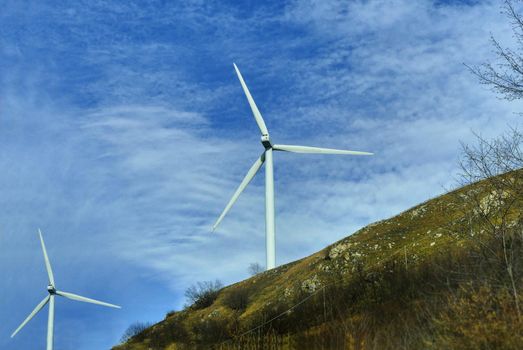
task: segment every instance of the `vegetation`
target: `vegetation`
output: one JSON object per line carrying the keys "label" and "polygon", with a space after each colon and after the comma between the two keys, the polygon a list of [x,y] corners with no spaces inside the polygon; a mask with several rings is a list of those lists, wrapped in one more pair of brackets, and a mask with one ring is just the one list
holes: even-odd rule
{"label": "vegetation", "polygon": [[139,337],[140,333],[141,334],[148,328],[152,326],[152,323],[136,322],[134,323],[133,323],[128,327],[124,333],[121,338],[121,342],[125,342],[129,341],[132,337],[138,336],[136,340],[144,340]]}
{"label": "vegetation", "polygon": [[224,294],[223,301],[224,305],[234,311],[242,311],[246,309],[249,303],[249,300],[253,291],[247,285],[242,287],[229,290]]}
{"label": "vegetation", "polygon": [[496,65],[488,62],[478,66],[467,66],[478,78],[481,84],[487,85],[504,98],[510,100],[521,99],[523,96],[523,56],[521,55],[523,47],[523,18],[522,14],[517,11],[518,3],[523,2],[520,0],[503,0],[502,11],[507,17],[512,27],[513,36],[517,41],[520,47],[513,49],[505,47],[493,36],[490,37],[497,57]]}
{"label": "vegetation", "polygon": [[195,309],[202,309],[211,306],[218,296],[219,292],[223,285],[218,279],[214,281],[210,281],[198,282],[190,287],[186,289],[185,294],[190,308]]}
{"label": "vegetation", "polygon": [[253,276],[260,273],[264,271],[264,267],[262,266],[257,262],[253,263],[251,263],[248,268],[248,271],[251,276]]}
{"label": "vegetation", "polygon": [[478,286],[465,285],[452,297],[448,299],[449,304],[447,308],[440,316],[435,325],[437,337],[437,342],[433,343],[438,345],[438,349],[496,349],[513,350],[520,349],[523,339],[523,323],[521,318],[514,310],[514,301],[508,289],[504,288],[497,288],[490,284],[486,283]]}

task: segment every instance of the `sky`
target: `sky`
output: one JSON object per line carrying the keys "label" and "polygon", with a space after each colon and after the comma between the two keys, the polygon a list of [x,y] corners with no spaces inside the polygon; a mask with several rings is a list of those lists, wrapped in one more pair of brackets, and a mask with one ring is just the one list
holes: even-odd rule
{"label": "sky", "polygon": [[231,63],[239,66],[275,143],[307,145],[375,152],[373,157],[306,155],[277,152],[275,158],[277,265],[307,256],[375,221],[385,219],[455,187],[461,143],[474,143],[473,131],[491,138],[520,123],[521,102],[503,100],[477,81],[465,66],[495,61],[490,34],[507,46],[514,46],[510,25],[500,10],[500,1],[372,0],[333,1],[317,0],[289,1],[55,1],[35,2],[2,0],[0,16],[0,277],[0,349],[18,350],[45,346],[47,312],[40,313],[13,340],[9,336],[46,294],[47,277],[36,229],[42,228],[58,289],[121,305],[121,311],[62,299],[56,301],[55,349],[107,349],[118,343],[123,331],[134,321],[157,322],[169,311],[184,308],[184,290],[197,281],[220,279],[225,285],[247,278],[249,263],[265,263],[263,170],[252,182],[214,234],[210,229],[252,163],[261,153],[260,135]]}

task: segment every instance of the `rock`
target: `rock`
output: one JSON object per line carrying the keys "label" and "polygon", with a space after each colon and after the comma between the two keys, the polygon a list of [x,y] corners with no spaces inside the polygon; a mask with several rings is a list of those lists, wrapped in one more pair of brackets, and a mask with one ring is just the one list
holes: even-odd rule
{"label": "rock", "polygon": [[349,249],[352,245],[351,243],[344,243],[342,242],[333,247],[329,252],[329,258],[333,259],[341,255],[345,250]]}
{"label": "rock", "polygon": [[504,199],[508,198],[511,194],[507,191],[503,191],[501,194],[496,192],[497,191],[492,191],[492,192],[485,196],[480,200],[480,203],[479,208],[482,212],[487,213],[499,207],[504,204]]}
{"label": "rock", "polygon": [[320,288],[322,284],[317,275],[315,275],[312,277],[302,282],[302,284],[301,289],[305,292],[309,293],[313,293]]}
{"label": "rock", "polygon": [[426,206],[424,205],[421,206],[412,210],[410,214],[411,215],[411,219],[419,216],[423,216],[426,210]]}

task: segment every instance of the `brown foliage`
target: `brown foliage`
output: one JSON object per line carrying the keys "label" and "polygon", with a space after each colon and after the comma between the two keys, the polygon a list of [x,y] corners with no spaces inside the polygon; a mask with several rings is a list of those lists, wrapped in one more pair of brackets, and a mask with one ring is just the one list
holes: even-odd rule
{"label": "brown foliage", "polygon": [[523,321],[518,315],[514,306],[514,301],[509,289],[505,288],[496,288],[489,284],[485,284],[478,287],[468,285],[461,288],[457,294],[449,299],[448,307],[435,321],[434,340],[426,342],[428,347],[434,349],[461,349],[465,350],[490,349],[498,349],[511,350],[521,349],[523,342]]}
{"label": "brown foliage", "polygon": [[241,287],[229,290],[223,297],[223,303],[228,307],[235,311],[243,311],[248,305],[252,290],[246,285],[241,286]]}

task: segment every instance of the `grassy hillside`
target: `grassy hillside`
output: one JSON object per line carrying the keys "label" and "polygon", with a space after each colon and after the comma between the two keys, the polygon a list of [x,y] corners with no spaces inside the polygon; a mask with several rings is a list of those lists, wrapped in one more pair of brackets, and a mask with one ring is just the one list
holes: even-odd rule
{"label": "grassy hillside", "polygon": [[495,349],[519,349],[523,339],[523,324],[519,311],[519,295],[523,232],[519,212],[521,206],[518,200],[510,201],[510,208],[506,209],[507,194],[498,197],[486,180],[423,203],[392,218],[372,224],[310,256],[224,288],[218,294],[212,305],[205,307],[192,306],[182,311],[168,314],[164,320],[133,337],[126,343],[112,348],[118,350],[172,349]]}

